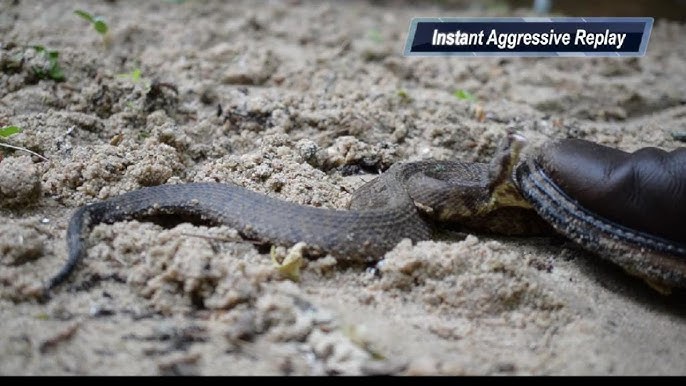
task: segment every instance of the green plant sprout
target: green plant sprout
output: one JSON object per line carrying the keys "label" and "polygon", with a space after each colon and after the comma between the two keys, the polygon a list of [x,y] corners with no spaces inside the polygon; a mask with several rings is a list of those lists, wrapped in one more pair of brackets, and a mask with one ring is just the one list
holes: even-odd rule
{"label": "green plant sprout", "polygon": [[[150,89],[150,81],[142,77],[142,72],[140,68],[136,68],[131,71],[127,73],[122,73],[115,75],[119,78],[124,79],[128,79],[134,84],[139,84],[143,88],[143,92],[147,94]],[[134,101],[129,100],[126,103],[127,108],[131,110],[135,110],[135,106]],[[141,131],[138,136],[139,139],[144,139],[148,137],[149,133],[144,136]]]}
{"label": "green plant sprout", "polygon": [[33,70],[37,77],[41,79],[51,79],[57,81],[63,81],[65,77],[60,66],[58,61],[59,55],[58,51],[51,50],[47,50],[42,46],[33,46],[37,53],[43,54],[47,59],[50,65],[49,69],[46,72],[44,69],[34,66]]}
{"label": "green plant sprout", "polygon": [[[0,138],[7,138],[15,134],[19,133],[23,131],[20,127],[16,126],[5,126],[0,129]],[[3,147],[27,152],[40,158],[46,161],[50,161],[45,157],[28,149],[0,142],[0,147]]]}
{"label": "green plant sprout", "polygon": [[109,29],[107,24],[103,18],[99,16],[94,16],[87,12],[79,9],[74,11],[74,14],[82,18],[90,23],[96,31],[98,33],[103,37],[103,43],[107,46],[109,43],[109,38],[108,31]]}
{"label": "green plant sprout", "polygon": [[129,79],[135,84],[140,84],[143,89],[145,93],[149,92],[152,86],[151,81],[142,77],[142,72],[140,68],[134,68],[130,73],[125,73],[117,74],[117,77],[122,78]]}
{"label": "green plant sprout", "polygon": [[411,102],[412,98],[409,95],[407,91],[403,89],[399,89],[397,92],[397,96],[398,96],[401,102],[406,103]]}
{"label": "green plant sprout", "polygon": [[5,126],[1,128],[0,129],[0,137],[2,138],[6,138],[17,133],[19,133],[23,131],[20,127],[16,126]]}
{"label": "green plant sprout", "polygon": [[139,69],[141,68],[137,68],[128,73],[122,73],[117,75],[118,77],[131,79],[134,83],[138,83],[141,79],[142,71]]}
{"label": "green plant sprout", "polygon": [[371,29],[368,33],[368,37],[375,43],[380,43],[384,40],[383,39],[378,29]]}
{"label": "green plant sprout", "polygon": [[475,98],[471,93],[465,90],[461,89],[454,91],[453,95],[457,98],[461,100],[474,100]]}

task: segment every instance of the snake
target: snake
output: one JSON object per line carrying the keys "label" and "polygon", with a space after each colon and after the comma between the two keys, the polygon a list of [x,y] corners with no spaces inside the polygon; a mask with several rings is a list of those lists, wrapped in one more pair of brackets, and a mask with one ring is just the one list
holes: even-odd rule
{"label": "snake", "polygon": [[[303,241],[311,253],[325,253],[340,258],[370,262],[377,261],[404,239],[414,242],[431,239],[436,231],[447,224],[456,224],[473,230],[512,235],[544,234],[554,230],[571,239],[584,248],[623,267],[630,274],[641,277],[656,288],[686,287],[686,242],[683,227],[671,230],[685,221],[684,208],[666,216],[673,222],[665,226],[654,226],[656,215],[648,204],[643,203],[643,210],[622,209],[622,203],[635,203],[637,197],[649,196],[649,205],[657,198],[667,202],[675,196],[685,202],[686,149],[670,153],[654,150],[645,151],[637,156],[587,141],[570,139],[553,141],[532,156],[524,157],[522,150],[527,142],[520,134],[509,133],[501,142],[489,162],[477,162],[428,160],[394,164],[384,173],[354,191],[348,209],[330,209],[301,205],[254,192],[230,182],[221,183],[209,182],[167,184],[143,188],[81,207],[72,214],[67,231],[68,258],[58,273],[50,278],[45,287],[48,292],[64,282],[87,255],[87,236],[95,225],[136,219],[143,220],[167,216],[192,219],[213,225],[223,224],[233,228],[246,238],[289,247]],[[661,186],[646,193],[635,193],[637,187],[650,183],[655,168],[669,166]],[[585,162],[590,165],[585,171],[574,166]],[[647,169],[648,178],[634,172]],[[626,172],[620,176],[612,172],[620,169]],[[664,186],[677,187],[665,192]],[[610,199],[602,195],[611,192]]]}

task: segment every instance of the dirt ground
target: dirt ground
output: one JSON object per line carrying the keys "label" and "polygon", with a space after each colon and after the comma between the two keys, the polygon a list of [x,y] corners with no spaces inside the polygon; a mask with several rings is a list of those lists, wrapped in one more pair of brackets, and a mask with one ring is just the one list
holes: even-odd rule
{"label": "dirt ground", "polygon": [[[530,10],[511,10],[501,5],[407,5],[403,2],[321,2],[120,1],[54,1],[0,0],[0,126],[17,125],[24,130],[1,141],[42,154],[49,162],[22,151],[3,150],[0,169],[0,374],[640,374],[686,374],[686,296],[682,290],[665,297],[614,266],[558,237],[508,237],[453,233],[440,241],[402,242],[377,264],[364,266],[330,257],[304,261],[298,282],[284,277],[267,250],[241,240],[233,229],[182,224],[172,228],[136,221],[97,226],[90,236],[88,257],[47,304],[36,301],[40,287],[66,260],[65,232],[70,215],[77,207],[145,186],[194,181],[232,181],[256,191],[306,205],[343,209],[355,188],[395,162],[429,158],[486,161],[508,129],[520,130],[532,138],[582,137],[629,151],[649,145],[675,149],[686,134],[686,25],[657,19],[644,58],[406,58],[401,55],[412,16],[491,16],[530,15]],[[104,17],[110,28],[105,38],[72,13],[79,8]]]}

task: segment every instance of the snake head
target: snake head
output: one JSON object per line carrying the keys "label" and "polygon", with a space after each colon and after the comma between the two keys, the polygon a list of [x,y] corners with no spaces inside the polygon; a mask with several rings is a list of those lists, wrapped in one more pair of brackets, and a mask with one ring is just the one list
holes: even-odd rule
{"label": "snake head", "polygon": [[495,208],[509,206],[527,208],[531,208],[530,204],[520,195],[517,188],[514,183],[513,174],[516,167],[521,162],[522,152],[528,141],[523,135],[515,132],[508,132],[499,145],[489,165],[488,174],[490,197],[490,207],[484,209],[491,210]]}

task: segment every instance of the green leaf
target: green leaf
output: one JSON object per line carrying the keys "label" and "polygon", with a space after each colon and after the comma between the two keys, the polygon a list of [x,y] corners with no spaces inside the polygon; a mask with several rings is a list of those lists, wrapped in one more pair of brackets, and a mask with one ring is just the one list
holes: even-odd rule
{"label": "green leaf", "polygon": [[95,20],[91,14],[85,11],[81,10],[75,10],[74,13],[75,14],[86,20],[91,23],[95,23]]}
{"label": "green leaf", "polygon": [[0,137],[5,138],[6,138],[14,134],[22,132],[21,128],[17,126],[6,126],[1,128],[0,129]]}
{"label": "green leaf", "polygon": [[131,71],[132,72],[119,74],[116,76],[123,78],[129,78],[135,83],[136,83],[140,81],[142,76],[142,72],[140,68],[137,68]]}
{"label": "green leaf", "polygon": [[81,10],[75,10],[74,13],[87,21],[92,24],[94,28],[99,34],[104,35],[108,32],[108,25],[102,17],[94,17],[89,13],[85,11]]}
{"label": "green leaf", "polygon": [[58,63],[55,63],[50,69],[48,75],[50,78],[56,81],[63,81],[65,78],[64,73],[63,73],[61,68]]}
{"label": "green leaf", "polygon": [[94,21],[93,25],[96,31],[102,35],[106,34],[108,30],[108,27],[106,23],[103,19],[99,18],[98,18]]}
{"label": "green leaf", "polygon": [[58,62],[59,55],[59,51],[47,51],[48,59],[51,65],[47,75],[51,79],[56,81],[60,81],[64,80],[64,75]]}
{"label": "green leaf", "polygon": [[380,43],[384,40],[383,39],[380,33],[377,29],[371,29],[368,34],[369,38],[374,42],[376,43]]}
{"label": "green leaf", "polygon": [[36,315],[35,314],[35,318],[42,321],[49,320],[50,318],[48,314],[46,313],[40,313]]}
{"label": "green leaf", "polygon": [[48,51],[42,46],[32,46],[37,52],[43,54],[49,62],[50,68],[46,71],[38,67],[33,67],[33,70],[38,78],[43,79],[51,79],[57,81],[63,81],[65,78],[64,73],[63,73],[58,61],[59,56],[59,52],[54,50]]}
{"label": "green leaf", "polygon": [[473,95],[469,92],[465,90],[459,89],[461,90],[456,90],[453,94],[455,97],[461,100],[473,100],[475,99]]}

